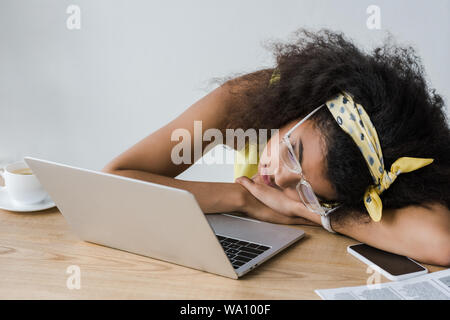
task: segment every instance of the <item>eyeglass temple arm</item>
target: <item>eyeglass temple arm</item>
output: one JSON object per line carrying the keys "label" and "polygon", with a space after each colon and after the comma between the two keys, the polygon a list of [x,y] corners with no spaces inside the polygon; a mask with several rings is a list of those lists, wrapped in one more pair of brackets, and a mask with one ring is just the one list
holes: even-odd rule
{"label": "eyeglass temple arm", "polygon": [[300,121],[292,128],[286,133],[286,136],[288,136],[299,126],[308,119],[319,110],[324,106],[326,105],[324,104],[322,104],[322,105],[313,110],[313,111]]}
{"label": "eyeglass temple arm", "polygon": [[333,212],[340,208],[341,207],[343,206],[341,205],[337,205],[337,206],[326,211],[325,214],[328,215]]}

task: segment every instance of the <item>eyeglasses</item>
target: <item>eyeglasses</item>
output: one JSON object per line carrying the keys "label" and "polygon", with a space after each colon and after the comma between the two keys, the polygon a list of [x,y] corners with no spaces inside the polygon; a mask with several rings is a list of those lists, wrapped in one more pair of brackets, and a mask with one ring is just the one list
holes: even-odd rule
{"label": "eyeglasses", "polygon": [[284,135],[280,143],[280,159],[288,170],[292,172],[300,175],[300,180],[296,187],[300,199],[309,210],[321,215],[327,215],[339,207],[339,203],[328,203],[319,201],[311,186],[304,177],[301,166],[290,141],[290,137],[293,131],[325,105],[321,105],[300,121]]}

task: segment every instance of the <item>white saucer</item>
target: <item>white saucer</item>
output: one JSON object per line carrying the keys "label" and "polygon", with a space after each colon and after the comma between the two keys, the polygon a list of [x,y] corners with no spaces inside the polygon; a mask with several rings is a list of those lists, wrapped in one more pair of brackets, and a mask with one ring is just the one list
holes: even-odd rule
{"label": "white saucer", "polygon": [[40,202],[35,204],[25,205],[20,205],[13,202],[10,198],[7,191],[1,188],[0,193],[0,209],[11,211],[20,212],[30,212],[43,210],[51,208],[55,206],[55,204],[49,196]]}

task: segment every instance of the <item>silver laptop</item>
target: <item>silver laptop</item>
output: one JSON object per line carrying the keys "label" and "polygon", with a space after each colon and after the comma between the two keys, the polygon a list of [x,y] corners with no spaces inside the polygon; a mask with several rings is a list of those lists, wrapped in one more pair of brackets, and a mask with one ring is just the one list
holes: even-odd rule
{"label": "silver laptop", "polygon": [[25,160],[58,207],[70,227],[82,240],[154,258],[235,279],[240,277],[303,237],[303,230],[282,225],[273,224],[227,214],[204,214],[193,195],[188,191],[115,175],[83,169],[26,156]]}

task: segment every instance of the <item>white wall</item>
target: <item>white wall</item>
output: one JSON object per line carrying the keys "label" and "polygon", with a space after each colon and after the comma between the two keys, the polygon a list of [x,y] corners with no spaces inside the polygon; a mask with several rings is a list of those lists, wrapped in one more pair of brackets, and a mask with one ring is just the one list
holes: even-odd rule
{"label": "white wall", "polygon": [[[343,31],[362,45],[370,48],[379,43],[387,29],[402,43],[414,45],[423,59],[432,86],[448,99],[450,95],[449,77],[450,29],[450,0],[418,1],[312,0],[308,1],[228,0],[163,1],[121,0],[0,0],[0,164],[30,155],[93,169],[100,169],[116,155],[172,119],[214,88],[207,82],[215,77],[227,76],[235,72],[248,72],[273,65],[272,56],[260,45],[264,40],[287,39],[291,32],[300,27],[326,27]],[[231,180],[232,166],[212,167],[196,166],[181,177],[200,180]],[[373,3],[381,8],[382,30],[370,30],[366,27],[367,7]],[[81,30],[66,29],[67,7],[76,3],[81,9]]]}

